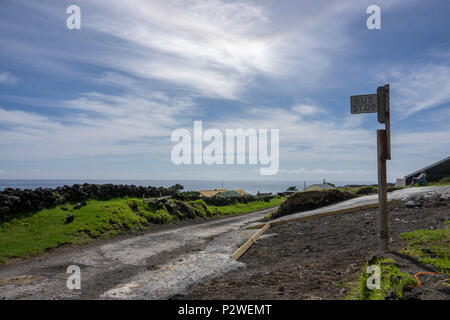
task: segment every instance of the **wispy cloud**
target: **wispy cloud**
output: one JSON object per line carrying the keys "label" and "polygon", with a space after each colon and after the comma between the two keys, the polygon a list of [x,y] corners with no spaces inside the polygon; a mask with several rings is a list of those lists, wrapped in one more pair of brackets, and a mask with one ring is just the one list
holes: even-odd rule
{"label": "wispy cloud", "polygon": [[161,141],[162,137],[169,137],[172,130],[184,122],[184,118],[178,116],[182,113],[189,115],[195,110],[195,106],[189,98],[178,97],[174,96],[170,98],[158,92],[153,93],[147,91],[143,97],[132,94],[117,95],[94,92],[82,94],[74,99],[61,101],[53,106],[65,111],[63,115],[57,116],[41,115],[36,113],[0,108],[0,123],[3,127],[0,131],[0,147],[8,152],[1,155],[2,160],[23,158],[25,150],[28,158],[43,158],[115,155],[138,154],[162,154],[161,147],[168,154],[169,146]]}
{"label": "wispy cloud", "polygon": [[399,118],[405,118],[415,113],[447,104],[450,104],[450,64],[447,60],[440,63],[424,63],[405,66],[394,67],[386,74],[379,77],[386,81],[390,81],[391,85],[395,89],[392,94],[392,104],[396,109],[393,110]]}
{"label": "wispy cloud", "polygon": [[291,106],[291,110],[301,115],[305,116],[318,114],[325,113],[325,111],[324,109],[317,106],[312,105],[300,104],[301,105],[296,105],[292,107]]}
{"label": "wispy cloud", "polygon": [[17,78],[13,76],[8,72],[1,72],[0,75],[0,84],[13,84],[17,82],[18,80]]}

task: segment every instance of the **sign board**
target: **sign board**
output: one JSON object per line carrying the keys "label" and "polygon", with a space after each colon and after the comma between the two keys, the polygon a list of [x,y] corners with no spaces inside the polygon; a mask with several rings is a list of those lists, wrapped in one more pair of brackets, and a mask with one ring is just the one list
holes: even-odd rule
{"label": "sign board", "polygon": [[351,107],[351,113],[353,114],[368,113],[377,113],[378,111],[377,94],[368,94],[366,95],[360,95],[352,96],[350,97]]}

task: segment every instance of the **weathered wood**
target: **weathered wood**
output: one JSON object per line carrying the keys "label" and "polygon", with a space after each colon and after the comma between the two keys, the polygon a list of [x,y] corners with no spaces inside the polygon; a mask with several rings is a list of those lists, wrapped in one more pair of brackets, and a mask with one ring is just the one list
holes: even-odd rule
{"label": "weathered wood", "polygon": [[384,95],[385,103],[384,101],[385,111],[385,120],[386,140],[386,147],[385,156],[387,160],[391,160],[391,140],[390,135],[391,137],[390,130],[390,87],[387,83],[384,87]]}
{"label": "weathered wood", "polygon": [[263,233],[270,227],[270,223],[266,223],[263,228],[260,230],[248,240],[238,249],[230,256],[235,260],[238,260],[256,241],[262,234]]}
{"label": "weathered wood", "polygon": [[379,218],[379,249],[383,252],[387,252],[388,250],[389,235],[388,232],[388,217],[387,200],[386,161],[387,143],[386,130],[377,130],[377,147],[378,169],[378,192],[379,204],[378,208]]}

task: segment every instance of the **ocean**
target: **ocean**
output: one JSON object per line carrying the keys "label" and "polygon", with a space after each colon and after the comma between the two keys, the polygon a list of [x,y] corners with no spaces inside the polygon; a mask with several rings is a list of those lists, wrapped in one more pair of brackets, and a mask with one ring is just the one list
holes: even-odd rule
{"label": "ocean", "polygon": [[[178,183],[184,187],[184,191],[196,191],[200,190],[222,188],[222,183],[224,188],[229,190],[238,189],[242,189],[251,194],[255,194],[259,192],[270,193],[275,193],[284,191],[289,187],[294,186],[301,191],[304,187],[304,185],[308,186],[317,183],[322,183],[322,181],[305,181],[301,180],[283,181],[251,181],[227,180],[221,181],[213,180],[0,180],[0,190],[7,188],[31,189],[42,188],[55,188],[59,186],[88,183],[91,184],[123,184],[143,186],[165,187],[169,187]],[[338,186],[344,186],[349,184],[356,185],[376,184],[372,181],[328,181]]]}

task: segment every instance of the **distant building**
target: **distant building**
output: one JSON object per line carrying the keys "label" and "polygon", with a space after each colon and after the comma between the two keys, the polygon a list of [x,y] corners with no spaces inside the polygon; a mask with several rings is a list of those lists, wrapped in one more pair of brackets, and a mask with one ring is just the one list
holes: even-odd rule
{"label": "distant building", "polygon": [[222,191],[224,192],[220,192],[215,195],[215,197],[223,197],[227,198],[236,197],[240,197],[241,195],[235,191]]}
{"label": "distant building", "polygon": [[317,191],[330,189],[334,189],[334,187],[329,184],[325,183],[321,183],[323,184],[314,184],[309,186],[304,189],[304,191]]}
{"label": "distant building", "polygon": [[237,193],[241,196],[245,196],[249,194],[245,191],[241,189],[235,189],[237,190],[232,190]]}
{"label": "distant building", "polygon": [[216,189],[212,190],[200,190],[199,192],[202,197],[213,197],[217,195],[217,194],[221,192],[228,191],[225,189]]}
{"label": "distant building", "polygon": [[436,182],[445,177],[450,177],[450,155],[448,157],[442,160],[432,164],[426,167],[416,171],[406,176],[405,175],[406,185],[411,185],[413,178],[417,178],[422,172],[426,172],[426,178],[427,182]]}
{"label": "distant building", "polygon": [[221,188],[223,189],[205,190],[200,190],[199,192],[202,197],[217,197],[215,196],[224,197],[237,197],[249,195],[248,194],[245,190],[240,189],[228,191],[227,189]]}

